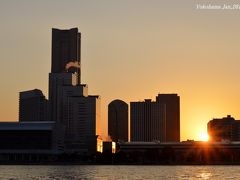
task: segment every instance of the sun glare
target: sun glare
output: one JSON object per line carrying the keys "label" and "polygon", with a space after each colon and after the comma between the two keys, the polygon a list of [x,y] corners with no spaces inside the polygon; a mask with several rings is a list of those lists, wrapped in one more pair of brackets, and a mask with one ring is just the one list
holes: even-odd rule
{"label": "sun glare", "polygon": [[200,133],[199,136],[199,140],[202,141],[208,141],[209,139],[209,137],[207,133]]}

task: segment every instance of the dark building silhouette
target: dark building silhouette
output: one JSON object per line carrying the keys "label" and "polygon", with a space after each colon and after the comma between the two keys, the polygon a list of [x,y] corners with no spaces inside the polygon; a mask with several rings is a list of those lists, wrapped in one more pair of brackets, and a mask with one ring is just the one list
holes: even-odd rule
{"label": "dark building silhouette", "polygon": [[240,142],[228,143],[230,142],[213,142],[191,141],[187,141],[183,142],[125,142],[119,144],[120,149],[117,154],[121,155],[118,161],[119,164],[134,164],[140,164],[138,165],[147,164],[155,164],[163,165],[161,164],[176,165],[196,165],[203,164],[201,165],[237,164],[239,165],[240,161]]}
{"label": "dark building silhouette", "polygon": [[229,115],[226,117],[221,118],[223,119],[214,119],[208,122],[208,126],[207,124],[208,130],[208,134],[210,138],[210,141],[227,141],[240,141],[240,120],[236,120],[232,117]]}
{"label": "dark building silhouette", "polygon": [[165,104],[166,106],[166,141],[169,142],[179,142],[180,140],[180,97],[176,94],[158,94],[158,96],[156,98],[156,102],[161,104]]}
{"label": "dark building silhouette", "polygon": [[114,142],[123,141],[127,142],[128,140],[128,104],[121,100],[113,100],[108,106],[108,134]]}
{"label": "dark building silhouette", "polygon": [[62,136],[63,132],[63,128],[57,127],[57,124],[55,122],[45,121],[34,121],[30,122],[0,122],[0,153],[13,153],[17,154],[26,153],[56,153],[62,150],[62,146],[63,140]]}
{"label": "dark building silhouette", "polygon": [[52,29],[52,67],[51,72],[49,75],[49,99],[51,106],[51,120],[57,122],[65,127],[64,144],[65,150],[69,152],[95,153],[97,149],[97,141],[100,134],[100,96],[93,96],[88,94],[88,86],[85,84],[81,84],[80,79],[80,73],[81,69],[80,64],[81,46],[80,48],[81,39],[81,35],[77,28],[71,28],[73,29],[66,30]]}
{"label": "dark building silhouette", "polygon": [[[81,34],[78,30],[78,28],[72,28],[68,30],[62,30],[54,28],[52,30],[52,55],[51,72],[49,75],[49,97],[51,113],[49,118],[54,121],[59,120],[57,121],[62,121],[63,118],[62,115],[63,108],[60,101],[60,97],[62,97],[62,86],[69,86],[70,88],[77,85],[81,86],[80,83],[80,78],[81,80],[80,74],[81,68],[74,65],[67,69],[66,68],[68,63],[72,63],[76,65],[80,65],[81,51]],[[78,88],[84,88],[83,86]]]}
{"label": "dark building silhouette", "polygon": [[19,121],[45,121],[49,119],[48,106],[48,101],[43,94],[41,90],[37,89],[33,89],[35,90],[32,90],[20,92],[19,105]]}
{"label": "dark building silhouette", "polygon": [[180,142],[180,97],[176,94],[159,94],[156,98],[156,103],[150,99],[146,99],[145,102],[130,102],[130,128],[131,138],[130,136],[131,141],[143,141],[147,142],[152,141],[156,141],[154,140],[165,142]]}
{"label": "dark building silhouette", "polygon": [[133,141],[141,141],[145,142],[158,141],[166,142],[166,105],[155,102],[152,102],[151,99],[147,99],[143,102],[131,102],[130,105],[130,140]]}
{"label": "dark building silhouette", "polygon": [[[53,28],[52,31],[52,60],[51,73],[61,73],[66,71],[66,65],[70,62],[78,62],[80,65],[81,53],[81,34],[82,33],[78,32],[78,28],[74,28],[67,30],[62,30]],[[80,68],[75,68],[75,70],[78,74],[78,81],[80,84]]]}

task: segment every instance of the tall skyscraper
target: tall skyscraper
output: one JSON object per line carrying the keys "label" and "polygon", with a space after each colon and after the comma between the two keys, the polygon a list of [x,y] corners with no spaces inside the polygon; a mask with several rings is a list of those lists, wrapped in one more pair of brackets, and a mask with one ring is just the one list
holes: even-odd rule
{"label": "tall skyscraper", "polygon": [[113,100],[108,106],[108,134],[114,142],[123,141],[127,142],[128,140],[128,104],[121,100]]}
{"label": "tall skyscraper", "polygon": [[51,72],[49,75],[49,99],[51,106],[51,120],[57,122],[65,127],[65,133],[64,137],[66,150],[79,152],[90,153],[96,152],[97,144],[97,138],[100,134],[100,96],[92,96],[88,95],[88,88],[86,84],[81,84],[80,79],[80,73],[81,69],[80,64],[80,58],[81,50],[80,45],[81,35],[76,27],[69,30],[52,29],[52,65]]}
{"label": "tall skyscraper", "polygon": [[[88,86],[85,84],[81,84],[80,77],[81,68],[80,64],[81,54],[81,34],[76,27],[68,30],[52,29],[52,58],[51,71],[49,74],[49,99],[48,101],[40,90],[36,89],[29,91],[20,92],[19,105],[19,121],[40,121],[45,120],[53,122],[45,122],[45,124],[51,124],[53,123],[56,130],[51,130],[49,125],[45,128],[50,129],[47,143],[51,142],[59,147],[59,150],[68,153],[72,153],[95,154],[98,149],[101,149],[102,143],[100,135],[101,135],[100,122],[100,96],[88,95]],[[23,122],[15,126],[22,126],[22,123],[26,124],[27,123],[41,126],[44,122]],[[32,125],[27,126],[31,131]],[[42,127],[40,127],[41,132],[38,133],[42,133]],[[34,132],[31,134],[35,135],[37,133]],[[24,124],[23,129],[26,129]]]}
{"label": "tall skyscraper", "polygon": [[48,101],[43,94],[41,90],[37,89],[33,89],[35,90],[32,90],[20,92],[19,103],[19,121],[45,121],[49,120],[49,115],[48,108],[49,110]]}
{"label": "tall skyscraper", "polygon": [[158,141],[165,142],[166,140],[166,105],[155,102],[152,102],[151,99],[147,99],[143,102],[131,102],[130,105],[130,129],[131,127],[130,134],[131,132],[130,139],[132,141],[141,141],[145,142]]}
{"label": "tall skyscraper", "polygon": [[68,65],[67,64],[71,65],[71,69],[72,72],[77,72],[78,74],[78,82],[80,85],[80,71],[81,69],[77,67],[78,68],[74,68],[74,66],[79,66],[81,62],[81,33],[78,32],[78,28],[73,28],[69,30],[62,30],[53,28],[52,31],[52,60],[51,73],[62,73],[67,71],[70,70],[70,68],[66,66]]}
{"label": "tall skyscraper", "polygon": [[161,104],[165,104],[166,106],[166,141],[171,142],[179,142],[180,140],[180,97],[176,94],[158,94],[158,96],[156,98],[156,102]]}

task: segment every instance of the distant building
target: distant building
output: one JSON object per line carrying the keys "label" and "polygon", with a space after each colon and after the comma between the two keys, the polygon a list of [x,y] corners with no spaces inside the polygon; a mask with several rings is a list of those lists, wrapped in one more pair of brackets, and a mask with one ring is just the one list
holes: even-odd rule
{"label": "distant building", "polygon": [[19,121],[45,121],[49,120],[49,114],[48,110],[49,105],[48,101],[43,94],[41,90],[37,89],[33,89],[35,90],[32,90],[20,92],[19,105]]}
{"label": "distant building", "polygon": [[161,104],[165,104],[166,106],[166,141],[169,142],[180,142],[180,97],[176,94],[158,94],[158,95],[156,98],[156,102]]}
{"label": "distant building", "polygon": [[152,102],[151,99],[147,99],[143,102],[131,102],[130,105],[130,129],[131,127],[130,134],[131,132],[130,139],[132,141],[141,141],[145,142],[158,141],[166,142],[166,105],[155,102]]}
{"label": "distant building", "polygon": [[142,141],[147,142],[151,141],[174,142],[180,142],[180,97],[176,94],[158,94],[155,102],[150,99],[146,99],[145,102],[130,102],[130,128],[131,138],[130,136],[131,141]]}
{"label": "distant building", "polygon": [[215,142],[224,141],[240,141],[240,120],[236,120],[232,117],[229,115],[226,117],[221,118],[223,119],[214,119],[210,121],[209,121],[207,126],[208,128],[208,134],[210,137],[210,141],[217,141]]}
{"label": "distant building", "polygon": [[127,142],[128,140],[128,104],[121,100],[113,100],[108,106],[108,134],[114,142],[123,141]]}

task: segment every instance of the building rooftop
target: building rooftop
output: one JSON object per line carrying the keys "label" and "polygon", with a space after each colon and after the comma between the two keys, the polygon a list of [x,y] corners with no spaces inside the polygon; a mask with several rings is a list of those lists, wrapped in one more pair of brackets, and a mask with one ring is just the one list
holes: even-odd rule
{"label": "building rooftop", "polygon": [[33,90],[24,91],[20,92],[20,98],[23,99],[28,98],[39,97],[44,96],[41,90],[37,89],[33,89]]}
{"label": "building rooftop", "polygon": [[0,130],[20,130],[18,131],[23,130],[52,130],[54,125],[55,125],[55,122],[53,121],[29,121],[31,122],[27,121],[29,122],[0,122]]}

